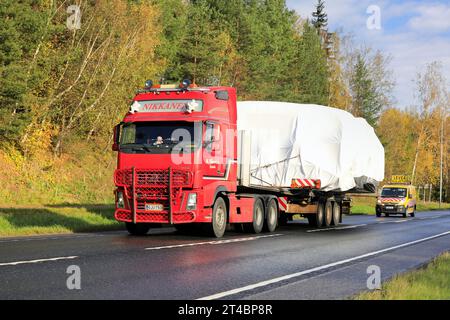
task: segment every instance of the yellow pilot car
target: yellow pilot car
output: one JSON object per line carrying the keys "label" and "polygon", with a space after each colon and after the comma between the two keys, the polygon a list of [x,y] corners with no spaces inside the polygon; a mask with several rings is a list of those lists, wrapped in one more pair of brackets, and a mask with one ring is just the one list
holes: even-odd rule
{"label": "yellow pilot car", "polygon": [[407,184],[389,184],[382,187],[380,195],[377,200],[376,209],[376,213],[377,217],[381,217],[383,213],[387,217],[394,214],[400,214],[406,218],[408,214],[414,218],[416,209],[417,201],[417,196],[416,189],[414,186]]}

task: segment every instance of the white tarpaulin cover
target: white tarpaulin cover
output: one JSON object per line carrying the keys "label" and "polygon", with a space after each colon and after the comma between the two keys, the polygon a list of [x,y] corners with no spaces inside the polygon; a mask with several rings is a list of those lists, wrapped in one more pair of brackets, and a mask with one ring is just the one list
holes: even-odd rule
{"label": "white tarpaulin cover", "polygon": [[371,126],[363,118],[357,118],[345,111],[324,106],[274,102],[238,102],[238,130],[251,131],[251,142],[250,185],[262,186],[290,187],[292,178],[305,179],[320,179],[324,191],[336,190],[347,191],[357,187],[357,181],[382,181],[384,177],[384,149]]}

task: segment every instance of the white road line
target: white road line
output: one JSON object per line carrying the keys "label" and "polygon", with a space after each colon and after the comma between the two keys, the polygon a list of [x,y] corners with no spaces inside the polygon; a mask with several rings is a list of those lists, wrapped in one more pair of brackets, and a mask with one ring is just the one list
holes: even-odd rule
{"label": "white road line", "polygon": [[395,221],[395,223],[402,223],[407,222],[412,220],[410,219],[406,220]]}
{"label": "white road line", "polygon": [[105,235],[97,234],[91,234],[93,235],[85,234],[87,235],[69,236],[63,236],[55,237],[57,236],[47,237],[42,237],[36,236],[38,237],[10,239],[6,238],[0,240],[0,243],[22,242],[38,241],[49,240],[68,240],[72,239],[89,238],[98,237],[102,237]]}
{"label": "white road line", "polygon": [[31,264],[45,262],[49,262],[63,260],[69,260],[78,258],[78,256],[70,256],[66,257],[61,257],[44,259],[40,259],[25,261],[20,261],[4,263],[0,263],[0,266],[13,266],[25,264]]}
{"label": "white road line", "polygon": [[358,225],[354,225],[350,226],[339,227],[324,229],[317,229],[307,230],[307,233],[318,232],[331,231],[335,230],[339,230],[352,229],[364,226],[367,226],[367,224],[362,224]]}
{"label": "white road line", "polygon": [[192,243],[166,246],[154,247],[145,248],[144,250],[156,250],[169,249],[178,248],[189,247],[205,245],[217,245],[233,243],[239,242],[252,241],[260,239],[276,237],[283,236],[283,234],[275,234],[271,235],[260,236],[250,237],[233,239],[202,242]]}
{"label": "white road line", "polygon": [[218,299],[262,287],[288,280],[294,278],[320,271],[321,271],[362,259],[388,252],[401,248],[424,242],[430,240],[448,235],[450,235],[450,231],[448,231],[443,233],[410,242],[369,253],[321,266],[295,273],[272,279],[249,285],[239,288],[215,294],[197,299],[198,300],[211,300]]}

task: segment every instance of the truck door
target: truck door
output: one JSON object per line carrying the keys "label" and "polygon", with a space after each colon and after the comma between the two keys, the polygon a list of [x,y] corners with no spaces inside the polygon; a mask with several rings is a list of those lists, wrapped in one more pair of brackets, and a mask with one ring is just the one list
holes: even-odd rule
{"label": "truck door", "polygon": [[225,156],[223,141],[223,136],[222,127],[219,123],[207,122],[205,124],[203,150],[203,156],[204,178],[214,180],[220,179],[221,180],[226,179],[227,163]]}

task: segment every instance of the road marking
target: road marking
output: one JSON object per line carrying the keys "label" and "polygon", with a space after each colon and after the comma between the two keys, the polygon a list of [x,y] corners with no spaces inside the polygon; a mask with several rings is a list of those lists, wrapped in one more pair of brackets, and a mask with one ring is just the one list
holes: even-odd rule
{"label": "road marking", "polygon": [[61,257],[44,259],[40,259],[25,261],[21,261],[4,263],[0,263],[0,266],[13,266],[25,264],[31,264],[45,262],[49,262],[63,260],[69,260],[78,258],[78,256],[70,256],[66,257]]}
{"label": "road marking", "polygon": [[54,240],[78,239],[83,238],[103,237],[105,235],[99,234],[93,234],[91,235],[87,234],[85,235],[73,236],[45,237],[26,238],[12,239],[7,239],[0,240],[0,243],[21,242],[33,241]]}
{"label": "road marking", "polygon": [[448,235],[450,235],[450,231],[448,231],[443,233],[406,243],[399,245],[376,251],[332,263],[295,273],[275,278],[239,288],[222,292],[208,296],[197,299],[198,300],[211,300],[223,298],[229,296],[263,287],[298,277],[316,272],[321,271],[352,262],[377,255],[395,250],[401,248],[409,246],[427,241]]}
{"label": "road marking", "polygon": [[367,224],[359,224],[361,225],[356,225],[348,226],[338,227],[323,229],[317,229],[307,230],[308,233],[317,232],[331,231],[335,230],[339,230],[352,229],[364,226],[367,226]]}
{"label": "road marking", "polygon": [[402,223],[407,222],[412,220],[410,219],[406,220],[395,221],[395,223]]}
{"label": "road marking", "polygon": [[169,249],[178,248],[189,247],[205,245],[217,245],[233,243],[239,242],[252,241],[260,239],[277,237],[282,236],[284,235],[282,234],[272,234],[274,235],[269,235],[250,237],[233,239],[202,242],[184,244],[154,247],[145,248],[144,250],[156,250]]}

